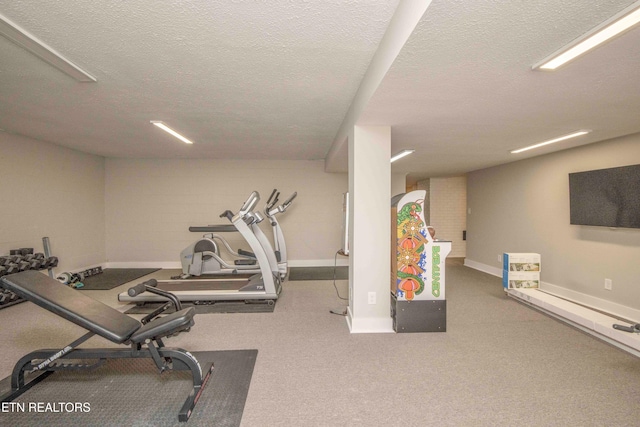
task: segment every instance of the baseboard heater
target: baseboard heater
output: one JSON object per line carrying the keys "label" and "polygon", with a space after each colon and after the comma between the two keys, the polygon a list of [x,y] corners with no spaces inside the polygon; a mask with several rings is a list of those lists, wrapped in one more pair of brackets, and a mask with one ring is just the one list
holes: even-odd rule
{"label": "baseboard heater", "polygon": [[506,291],[509,296],[532,307],[573,326],[640,358],[640,334],[621,331],[613,328],[613,324],[620,324],[625,323],[619,319],[542,291],[532,288],[522,288],[518,289],[510,289]]}

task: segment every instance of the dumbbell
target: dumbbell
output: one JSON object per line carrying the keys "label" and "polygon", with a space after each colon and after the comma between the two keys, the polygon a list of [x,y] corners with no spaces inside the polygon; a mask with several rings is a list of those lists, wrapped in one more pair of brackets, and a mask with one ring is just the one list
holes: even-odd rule
{"label": "dumbbell", "polygon": [[13,274],[19,272],[19,265],[14,263],[11,263],[4,266],[6,270],[6,274]]}
{"label": "dumbbell", "polygon": [[18,249],[11,249],[10,251],[10,255],[15,255],[24,256],[29,254],[33,254],[33,248],[20,248]]}
{"label": "dumbbell", "polygon": [[14,255],[10,255],[9,258],[10,263],[14,263],[18,264],[21,260],[22,262],[23,256],[21,255],[12,254]]}
{"label": "dumbbell", "polygon": [[33,260],[29,261],[29,269],[32,270],[40,270],[45,260],[37,259],[31,259]]}
{"label": "dumbbell", "polygon": [[54,256],[48,258],[44,261],[46,262],[42,264],[42,268],[44,268],[48,269],[56,267],[58,264],[58,258]]}
{"label": "dumbbell", "polygon": [[5,304],[7,304],[15,301],[21,298],[17,296],[17,295],[12,292],[7,290],[3,290],[0,294],[0,305]]}

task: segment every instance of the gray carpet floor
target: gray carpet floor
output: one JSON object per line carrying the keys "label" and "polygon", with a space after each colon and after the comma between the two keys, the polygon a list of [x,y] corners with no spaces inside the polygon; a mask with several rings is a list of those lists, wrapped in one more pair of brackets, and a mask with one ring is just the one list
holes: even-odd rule
{"label": "gray carpet floor", "polygon": [[[447,333],[387,334],[350,334],[344,317],[331,314],[330,310],[346,303],[337,297],[332,281],[286,281],[273,313],[199,315],[191,332],[167,340],[167,345],[185,348],[191,351],[253,349],[259,350],[241,423],[242,427],[288,426],[637,426],[640,419],[640,359],[517,302],[505,295],[499,278],[464,267],[461,260],[447,260],[446,288],[447,302]],[[14,362],[30,349],[67,344],[82,334],[82,330],[28,302],[0,311],[0,324],[12,326],[0,328],[0,377],[7,376]],[[125,310],[127,306],[117,304],[117,293],[127,286],[108,291],[92,291],[99,299]],[[336,282],[341,295],[347,295],[347,280]],[[105,345],[92,339],[86,345]],[[141,419],[136,425],[152,425]]]}

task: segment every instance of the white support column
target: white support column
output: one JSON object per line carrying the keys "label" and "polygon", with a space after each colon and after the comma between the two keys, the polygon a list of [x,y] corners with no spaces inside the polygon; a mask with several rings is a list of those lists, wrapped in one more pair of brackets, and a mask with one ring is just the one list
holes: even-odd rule
{"label": "white support column", "polygon": [[349,135],[349,191],[350,195],[349,232],[350,249],[349,266],[349,289],[350,299],[347,319],[352,333],[364,333],[393,332],[390,314],[390,227],[391,171],[390,161],[391,131],[389,126],[354,126]]}

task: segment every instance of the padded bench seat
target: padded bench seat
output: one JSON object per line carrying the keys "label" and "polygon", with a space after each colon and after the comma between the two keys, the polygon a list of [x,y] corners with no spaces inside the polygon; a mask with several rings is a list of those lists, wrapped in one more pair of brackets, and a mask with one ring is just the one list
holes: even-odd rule
{"label": "padded bench seat", "polygon": [[30,270],[19,273],[2,277],[2,286],[20,296],[82,327],[115,343],[121,344],[130,339],[133,333],[141,328],[141,322],[113,308],[59,282],[39,272]]}
{"label": "padded bench seat", "polygon": [[[188,420],[213,370],[213,363],[206,363],[204,371],[195,357],[184,349],[165,347],[162,338],[187,330],[194,325],[195,310],[193,307],[181,310],[163,317],[152,318],[145,326],[139,321],[115,309],[36,271],[25,271],[0,278],[0,286],[5,288],[45,309],[54,313],[89,331],[70,344],[60,349],[44,349],[34,351],[24,356],[15,364],[11,376],[11,389],[0,396],[0,401],[4,403],[12,401],[56,371],[75,369],[92,365],[80,363],[59,364],[57,360],[100,360],[128,358],[151,358],[161,373],[167,370],[190,371],[193,386],[178,414],[178,420],[183,422]],[[77,348],[96,334],[118,344],[130,345],[130,348]]]}
{"label": "padded bench seat", "polygon": [[141,323],[135,319],[115,309],[36,271],[27,271],[7,276],[2,278],[3,287],[32,302],[84,328],[113,342],[121,344],[129,340],[134,343],[141,343],[148,339],[166,336],[186,329],[194,325],[195,308],[191,307],[181,310],[158,319],[141,327]]}

